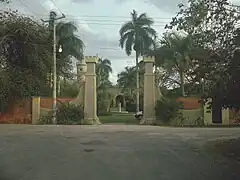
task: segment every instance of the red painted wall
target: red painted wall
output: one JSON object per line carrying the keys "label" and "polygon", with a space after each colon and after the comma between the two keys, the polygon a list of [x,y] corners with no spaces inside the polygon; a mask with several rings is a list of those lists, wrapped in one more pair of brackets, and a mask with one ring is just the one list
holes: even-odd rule
{"label": "red painted wall", "polygon": [[31,124],[31,113],[32,107],[31,100],[22,100],[21,102],[13,103],[9,104],[9,111],[6,113],[0,113],[0,124]]}
{"label": "red painted wall", "polygon": [[[22,100],[21,102],[13,103],[9,104],[9,108],[10,107],[7,113],[1,113],[0,111],[0,124],[31,124],[32,122],[31,117],[32,105],[32,101],[31,99],[29,100]],[[50,97],[41,97],[40,102],[40,108],[52,109],[52,98]],[[64,103],[72,101],[75,98],[57,98],[57,101]]]}
{"label": "red painted wall", "polygon": [[[50,97],[41,97],[40,102],[40,108],[52,109],[52,98]],[[57,98],[57,102],[66,103],[70,102],[75,99],[73,98]]]}
{"label": "red painted wall", "polygon": [[201,108],[201,104],[200,100],[202,99],[198,98],[193,98],[189,97],[185,98],[181,97],[182,98],[178,98],[177,101],[178,102],[182,102],[185,110],[197,109]]}

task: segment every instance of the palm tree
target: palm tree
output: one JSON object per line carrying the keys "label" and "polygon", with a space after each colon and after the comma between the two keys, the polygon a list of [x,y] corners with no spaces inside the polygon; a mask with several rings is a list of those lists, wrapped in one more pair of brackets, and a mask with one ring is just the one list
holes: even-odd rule
{"label": "palm tree", "polygon": [[57,49],[62,48],[62,52],[57,52],[57,69],[58,85],[59,83],[58,89],[58,93],[60,93],[60,79],[61,75],[64,79],[66,78],[70,78],[72,74],[72,57],[76,58],[77,60],[81,60],[83,57],[84,42],[75,34],[78,30],[76,25],[72,22],[59,22],[56,26],[56,31]]}
{"label": "palm tree", "polygon": [[136,68],[134,67],[125,67],[124,71],[123,71],[118,74],[118,78],[117,83],[118,87],[122,88],[123,93],[128,96],[132,96],[131,97],[136,93],[134,92],[136,89],[135,83],[136,81]]}
{"label": "palm tree", "polygon": [[[125,67],[125,69],[118,74],[117,86],[121,88],[122,88],[122,92],[127,96],[132,97],[136,94],[136,84],[135,86],[136,78],[136,73],[137,69],[135,65],[134,67]],[[143,82],[144,68],[141,66],[144,64],[140,63],[139,64],[139,77],[140,75],[139,82],[139,93],[143,94]]]}
{"label": "palm tree", "polygon": [[79,60],[81,60],[83,57],[83,52],[84,44],[80,37],[76,35],[77,31],[78,31],[77,26],[72,22],[59,22],[56,26],[56,36],[58,49],[61,45],[63,50],[61,53],[61,56],[72,56]]}
{"label": "palm tree", "polygon": [[[131,15],[131,21],[125,23],[121,28],[119,32],[120,36],[120,48],[125,49],[127,56],[131,55],[132,51],[134,50],[136,54],[136,65],[138,64],[138,60],[139,56],[146,54],[151,47],[155,45],[155,41],[157,34],[155,30],[151,27],[154,23],[154,21],[144,13],[138,16],[137,12],[134,9]],[[137,65],[136,78],[136,86],[137,91],[136,96],[136,110],[138,113],[139,109],[139,74],[138,67]]]}
{"label": "palm tree", "polygon": [[190,55],[192,47],[191,41],[191,37],[189,36],[182,36],[179,34],[172,32],[164,35],[163,40],[162,38],[161,44],[162,46],[155,51],[156,60],[156,64],[161,67],[168,70],[170,72],[177,71],[179,75],[180,79],[181,93],[182,96],[185,96],[185,91],[184,87],[185,83],[185,73],[187,69],[188,69],[191,62]]}
{"label": "palm tree", "polygon": [[99,58],[98,61],[98,63],[96,65],[97,85],[97,105],[98,113],[104,112],[105,113],[109,111],[110,105],[112,98],[111,93],[110,95],[108,91],[107,93],[107,88],[111,87],[112,85],[112,84],[109,79],[110,73],[112,73],[111,62],[111,61],[107,59],[103,59]]}
{"label": "palm tree", "polygon": [[112,73],[111,62],[111,61],[107,59],[102,59],[100,57],[96,66],[97,82],[97,87],[99,88],[103,88],[110,85],[111,84],[109,80],[110,73]]}

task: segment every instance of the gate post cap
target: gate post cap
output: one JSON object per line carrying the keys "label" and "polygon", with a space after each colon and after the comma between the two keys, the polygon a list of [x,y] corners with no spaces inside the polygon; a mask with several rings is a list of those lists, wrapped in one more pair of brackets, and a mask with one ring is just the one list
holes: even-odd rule
{"label": "gate post cap", "polygon": [[143,56],[143,61],[146,63],[154,63],[155,59],[155,57],[153,56]]}
{"label": "gate post cap", "polygon": [[97,63],[98,59],[98,57],[96,56],[85,56],[85,62],[88,63]]}

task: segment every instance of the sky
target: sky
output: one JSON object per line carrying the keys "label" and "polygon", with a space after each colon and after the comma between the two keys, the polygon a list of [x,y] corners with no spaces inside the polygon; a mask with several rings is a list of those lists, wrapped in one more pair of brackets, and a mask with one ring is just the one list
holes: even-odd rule
{"label": "sky", "polygon": [[[154,19],[155,23],[154,27],[160,37],[164,30],[164,26],[171,21],[171,18],[175,16],[178,11],[177,4],[182,3],[186,4],[187,0],[114,0],[12,0],[12,3],[0,8],[8,8],[17,9],[22,13],[33,16],[37,19],[48,19],[49,10],[55,10],[60,17],[63,12],[66,16],[65,21],[72,21],[77,25],[79,30],[78,34],[85,44],[84,56],[94,56],[94,55],[111,60],[113,72],[110,77],[110,80],[114,83],[116,83],[118,73],[125,69],[123,67],[134,65],[135,59],[134,51],[131,56],[127,56],[124,51],[119,46],[119,30],[122,24],[130,19],[130,14],[134,8],[139,14],[146,13]],[[240,4],[240,0],[232,0],[233,3]]]}

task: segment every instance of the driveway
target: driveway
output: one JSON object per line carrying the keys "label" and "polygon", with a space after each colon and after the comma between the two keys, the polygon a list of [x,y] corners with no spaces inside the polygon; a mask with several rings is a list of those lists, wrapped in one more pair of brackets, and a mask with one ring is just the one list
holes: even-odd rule
{"label": "driveway", "polygon": [[240,128],[169,128],[148,126],[122,125],[82,126],[39,126],[17,125],[0,125],[0,180],[134,180],[223,180],[229,180],[240,179],[239,163],[208,152],[205,145],[209,141],[236,137],[240,137]]}

